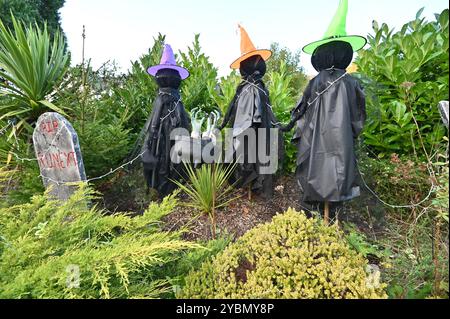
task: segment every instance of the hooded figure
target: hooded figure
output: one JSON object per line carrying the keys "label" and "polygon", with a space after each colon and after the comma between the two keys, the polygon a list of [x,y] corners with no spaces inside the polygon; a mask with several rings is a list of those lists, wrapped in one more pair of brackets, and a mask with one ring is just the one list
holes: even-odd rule
{"label": "hooded figure", "polygon": [[[250,190],[266,198],[273,197],[274,178],[279,162],[281,162],[282,138],[281,134],[274,135],[270,129],[276,128],[277,121],[270,106],[269,93],[264,84],[262,79],[266,72],[266,60],[272,55],[270,50],[257,50],[254,46],[245,30],[239,25],[241,33],[241,57],[232,64],[231,68],[235,69],[239,68],[242,80],[230,105],[220,128],[221,130],[231,121],[233,132],[234,159],[239,161],[234,173],[233,180],[237,187],[250,187]],[[262,161],[259,155],[260,152],[272,157],[270,164],[266,160]],[[250,143],[245,137],[249,135],[257,139]],[[266,135],[264,145],[259,145],[258,141],[263,140],[262,134]],[[273,168],[275,163],[276,169],[266,169],[270,166]],[[238,160],[238,156],[243,157]]]}
{"label": "hooded figure", "polygon": [[175,59],[172,49],[169,45],[165,45],[160,65],[151,67],[147,70],[150,75],[154,76],[159,89],[146,129],[146,135],[143,147],[145,151],[142,156],[142,160],[144,168],[144,174],[148,187],[157,190],[160,196],[165,196],[171,193],[176,187],[172,180],[177,180],[181,178],[181,173],[182,169],[181,164],[176,164],[171,161],[171,149],[175,142],[170,137],[171,132],[175,129],[180,128],[186,129],[186,134],[189,135],[190,127],[190,119],[181,101],[179,89],[182,80],[186,79],[189,75],[187,70],[176,65]]}
{"label": "hooded figure", "polygon": [[[332,37],[314,43],[304,48],[309,49],[315,46],[311,61],[314,67],[320,73],[310,81],[299,104],[292,112],[291,123],[282,129],[289,132],[296,123],[297,126],[293,141],[297,144],[298,150],[296,175],[303,192],[302,204],[317,204],[326,202],[334,204],[350,200],[360,195],[360,190],[357,184],[357,161],[354,149],[356,139],[362,131],[366,116],[365,103],[365,95],[358,81],[347,73],[346,69],[351,63],[355,48],[360,49],[359,45],[364,46],[365,42],[361,42],[355,47],[348,41],[349,37],[345,35],[345,18],[347,10],[347,0],[342,0],[338,12],[332,25],[344,25],[344,31],[338,32]],[[340,24],[335,21],[340,20]]]}

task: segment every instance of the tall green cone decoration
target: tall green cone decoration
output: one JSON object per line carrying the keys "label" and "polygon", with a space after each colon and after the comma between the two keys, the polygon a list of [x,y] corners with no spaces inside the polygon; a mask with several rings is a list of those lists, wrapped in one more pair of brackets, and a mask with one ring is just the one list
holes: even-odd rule
{"label": "tall green cone decoration", "polygon": [[348,9],[348,0],[340,0],[339,6],[335,15],[323,38],[323,39],[311,43],[307,45],[303,48],[303,51],[308,54],[313,54],[316,48],[324,44],[334,41],[344,41],[350,43],[354,51],[357,51],[363,48],[367,42],[366,38],[362,36],[354,35],[347,35],[346,28],[346,21]]}

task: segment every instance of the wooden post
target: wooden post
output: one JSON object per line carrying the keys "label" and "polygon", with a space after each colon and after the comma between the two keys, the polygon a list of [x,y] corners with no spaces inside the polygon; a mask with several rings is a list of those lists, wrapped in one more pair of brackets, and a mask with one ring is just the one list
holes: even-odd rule
{"label": "wooden post", "polygon": [[216,239],[216,220],[215,216],[216,210],[215,212],[216,198],[217,194],[216,193],[216,180],[215,163],[212,163],[212,170],[213,188],[212,209],[211,214],[212,214],[211,218],[212,226],[212,234],[213,240]]}
{"label": "wooden post", "polygon": [[248,187],[248,198],[250,202],[252,199],[252,186],[251,183]]}
{"label": "wooden post", "polygon": [[330,202],[326,201],[324,207],[324,221],[325,225],[329,225],[329,203]]}

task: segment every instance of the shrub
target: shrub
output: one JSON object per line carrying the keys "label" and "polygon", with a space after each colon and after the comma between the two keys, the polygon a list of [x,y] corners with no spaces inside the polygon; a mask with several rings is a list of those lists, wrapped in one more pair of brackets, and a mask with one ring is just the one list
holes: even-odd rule
{"label": "shrub", "polygon": [[[280,61],[278,70],[270,71],[267,75],[269,80],[267,86],[270,93],[270,99],[273,111],[279,122],[285,124],[290,122],[291,116],[291,111],[295,106],[296,101],[295,96],[295,88],[291,87],[299,80],[294,77],[300,75],[288,70],[288,65],[282,61]],[[291,131],[283,134],[285,149],[283,168],[286,173],[294,173],[297,166],[297,146],[293,143],[291,141],[293,137],[293,131]]]}
{"label": "shrub", "polygon": [[436,16],[436,21],[428,22],[421,18],[422,8],[413,21],[407,23],[396,33],[385,24],[373,23],[374,34],[367,37],[371,48],[360,52],[356,61],[367,93],[367,101],[368,119],[364,133],[365,143],[371,146],[381,156],[394,152],[401,154],[411,154],[417,149],[422,149],[421,140],[419,134],[423,137],[425,148],[430,155],[441,141],[445,133],[437,106],[439,101],[448,100],[449,68],[449,53],[448,8]]}
{"label": "shrub", "polygon": [[80,141],[80,145],[87,176],[89,179],[107,173],[112,169],[122,164],[130,152],[135,135],[126,127],[135,112],[135,107],[116,101],[113,92],[123,85],[124,80],[116,75],[116,68],[114,64],[106,63],[96,70],[92,69],[88,63],[70,68],[58,92],[57,99],[59,105],[64,105],[69,108],[68,117],[77,133]]}
{"label": "shrub", "polygon": [[187,298],[268,298],[272,299],[285,298],[301,299],[306,298],[385,298],[384,285],[374,283],[370,285],[365,271],[367,261],[348,247],[342,234],[336,227],[325,227],[321,221],[307,218],[304,214],[290,210],[284,214],[276,216],[272,222],[253,229],[210,261],[203,264],[201,270],[191,273],[186,279],[186,285],[178,297]]}
{"label": "shrub", "polygon": [[132,218],[123,214],[105,216],[102,211],[95,207],[89,208],[88,201],[93,199],[94,193],[82,186],[67,202],[62,203],[51,199],[46,195],[34,196],[29,203],[0,210],[0,298],[132,298],[157,297],[168,290],[170,286],[165,276],[155,276],[156,272],[167,263],[173,261],[182,250],[200,246],[179,239],[179,232],[162,232],[159,219],[175,208],[176,200],[172,197],[168,197],[160,204],[151,204],[142,216]]}
{"label": "shrub", "polygon": [[180,51],[181,61],[180,65],[190,71],[190,77],[183,82],[181,87],[183,102],[187,110],[191,110],[195,108],[200,108],[206,112],[211,112],[213,109],[214,101],[208,91],[208,87],[212,81],[216,84],[217,68],[211,63],[209,58],[205,54],[201,52],[201,48],[199,40],[200,35],[196,34],[191,48],[189,46],[186,53]]}
{"label": "shrub", "polygon": [[152,40],[155,41],[150,49],[136,61],[132,63],[129,73],[122,78],[119,85],[113,87],[111,96],[108,101],[112,108],[116,110],[116,114],[129,113],[125,126],[136,134],[141,131],[152,110],[153,101],[157,95],[158,87],[153,77],[147,73],[148,67],[159,64],[165,40],[165,36],[160,34]]}
{"label": "shrub", "polygon": [[225,233],[220,235],[217,239],[213,239],[206,242],[201,242],[205,249],[197,249],[185,251],[181,254],[180,258],[164,267],[162,267],[157,275],[166,276],[170,273],[170,282],[173,288],[173,290],[164,295],[162,298],[174,298],[175,296],[185,284],[185,277],[191,272],[201,267],[202,263],[210,259],[225,249],[233,239],[231,235]]}

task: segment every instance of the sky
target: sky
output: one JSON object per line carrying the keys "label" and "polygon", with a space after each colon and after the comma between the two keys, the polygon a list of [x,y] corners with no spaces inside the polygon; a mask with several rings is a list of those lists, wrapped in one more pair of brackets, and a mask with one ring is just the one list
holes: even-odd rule
{"label": "sky", "polygon": [[[67,0],[61,11],[62,27],[67,37],[69,48],[72,54],[72,64],[80,63],[82,54],[82,26],[86,25],[85,57],[91,59],[94,69],[109,60],[115,60],[122,72],[126,72],[134,61],[147,52],[153,44],[153,38],[161,33],[166,35],[166,43],[170,43],[176,53],[179,50],[185,51],[194,39],[195,34],[200,33],[200,43],[204,52],[210,57],[210,61],[219,69],[219,76],[227,75],[230,71],[229,65],[240,56],[240,42],[237,25],[240,22],[246,29],[255,46],[260,49],[267,49],[273,41],[296,52],[310,42],[321,39],[337,8],[338,0],[158,0]],[[347,22],[347,34],[366,35],[372,32],[372,21],[384,22],[399,30],[403,24],[413,19],[420,8],[425,7],[423,16],[430,20],[434,19],[434,13],[439,13],[448,6],[448,0],[350,0]],[[301,53],[301,64],[309,75],[315,74],[308,55]]]}

